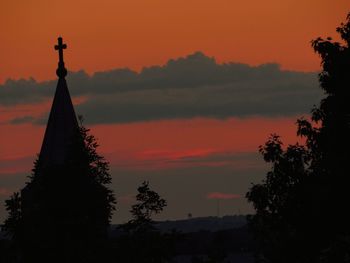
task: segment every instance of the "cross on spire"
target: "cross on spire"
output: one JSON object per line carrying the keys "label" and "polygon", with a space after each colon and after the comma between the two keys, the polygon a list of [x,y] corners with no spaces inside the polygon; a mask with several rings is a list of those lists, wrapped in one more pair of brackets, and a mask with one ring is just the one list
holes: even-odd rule
{"label": "cross on spire", "polygon": [[67,48],[67,45],[63,43],[62,37],[58,37],[58,43],[59,44],[55,45],[55,50],[58,50],[59,54],[59,58],[58,67],[56,71],[56,73],[59,78],[63,78],[67,75],[67,71],[64,65],[63,54],[63,50]]}
{"label": "cross on spire", "polygon": [[58,45],[55,45],[55,50],[58,50],[59,52],[59,61],[63,63],[64,63],[63,60],[63,49],[65,49],[68,47],[66,46],[68,45],[64,44],[63,43],[62,37],[59,37],[58,40]]}

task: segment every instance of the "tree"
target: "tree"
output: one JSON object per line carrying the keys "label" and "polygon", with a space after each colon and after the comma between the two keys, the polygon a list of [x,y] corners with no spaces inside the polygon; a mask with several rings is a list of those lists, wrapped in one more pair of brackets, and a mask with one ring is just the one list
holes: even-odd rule
{"label": "tree", "polygon": [[266,178],[262,184],[253,185],[247,195],[248,200],[252,202],[257,214],[249,218],[250,227],[251,226],[260,245],[260,255],[269,262],[298,262],[304,254],[305,242],[308,241],[303,234],[303,221],[306,214],[305,208],[309,205],[304,202],[307,200],[306,186],[309,177],[307,169],[309,158],[306,147],[297,144],[289,146],[286,150],[282,150],[282,143],[278,135],[272,135],[264,146],[260,146],[260,150],[266,162],[272,163],[272,170],[268,172]]}
{"label": "tree", "polygon": [[167,204],[166,200],[160,197],[158,193],[150,189],[149,183],[145,181],[138,188],[138,193],[136,197],[137,203],[133,205],[131,211],[132,219],[120,227],[126,232],[118,239],[119,255],[119,262],[138,263],[159,263],[166,262],[171,258],[174,239],[173,234],[164,234],[157,230],[154,224],[153,216],[163,211]]}
{"label": "tree", "polygon": [[152,216],[158,214],[163,211],[164,207],[166,207],[167,203],[165,199],[161,198],[158,193],[154,191],[149,188],[149,182],[144,181],[138,188],[138,193],[136,197],[137,203],[132,206],[131,212],[132,218],[125,226],[129,231],[148,231],[154,229]]}
{"label": "tree", "polygon": [[4,225],[5,229],[12,237],[22,256],[22,262],[48,262],[98,262],[107,240],[107,232],[116,202],[113,192],[107,187],[111,182],[108,162],[96,152],[98,145],[94,136],[89,134],[89,130],[84,127],[81,122],[70,148],[68,161],[63,165],[43,167],[39,157],[35,162],[29,181],[20,193],[15,193],[6,203],[6,208],[9,213]]}
{"label": "tree", "polygon": [[262,183],[253,185],[247,195],[248,201],[253,204],[257,213],[249,218],[250,224],[260,245],[260,250],[258,258],[261,262],[350,262],[350,229],[348,225],[350,217],[346,211],[350,197],[348,189],[350,181],[348,164],[350,160],[350,88],[350,13],[346,22],[335,30],[340,34],[343,43],[335,42],[330,38],[325,39],[319,38],[312,41],[312,47],[321,57],[323,70],[319,75],[320,85],[326,95],[318,107],[314,106],[311,112],[311,121],[302,118],[297,121],[297,135],[305,138],[305,145],[289,145],[285,150],[280,139],[277,135],[272,135],[264,146],[260,146],[260,150],[266,162],[271,163],[272,168]]}

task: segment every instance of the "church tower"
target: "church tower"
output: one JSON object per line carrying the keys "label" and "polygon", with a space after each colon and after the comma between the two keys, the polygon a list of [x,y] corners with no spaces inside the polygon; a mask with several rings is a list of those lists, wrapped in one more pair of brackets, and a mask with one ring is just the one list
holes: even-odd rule
{"label": "church tower", "polygon": [[107,186],[111,181],[108,164],[96,151],[97,144],[93,136],[89,135],[87,129],[79,127],[65,78],[67,74],[63,58],[63,50],[67,47],[59,36],[58,43],[55,47],[59,55],[58,67],[56,71],[58,81],[39,157],[35,163],[30,180],[21,191],[21,216],[18,229],[18,238],[25,260],[22,262],[98,262],[107,240],[107,233],[115,201],[113,193]]}

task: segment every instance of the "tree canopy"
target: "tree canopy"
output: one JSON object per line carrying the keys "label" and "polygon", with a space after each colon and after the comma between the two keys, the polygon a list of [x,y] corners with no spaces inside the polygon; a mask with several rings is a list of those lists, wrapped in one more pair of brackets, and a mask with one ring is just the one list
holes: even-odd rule
{"label": "tree canopy", "polygon": [[118,262],[139,263],[147,263],[152,262],[156,263],[169,262],[170,259],[173,253],[173,244],[175,237],[173,234],[167,233],[161,233],[155,226],[153,216],[162,212],[167,205],[166,200],[161,197],[158,193],[151,189],[148,182],[144,181],[138,188],[138,192],[136,196],[136,202],[130,210],[132,218],[126,223],[120,227],[125,233],[119,238],[118,243],[119,252],[117,256]]}
{"label": "tree canopy", "polygon": [[145,181],[138,188],[138,193],[136,196],[137,203],[132,206],[131,211],[132,219],[125,225],[126,229],[134,231],[146,231],[153,230],[153,226],[154,220],[153,222],[152,216],[156,215],[163,211],[167,204],[166,200],[160,197],[158,193],[150,189],[149,182]]}
{"label": "tree canopy", "polygon": [[6,203],[6,208],[9,213],[4,225],[5,230],[11,235],[14,243],[22,257],[24,262],[39,262],[44,261],[57,262],[61,261],[68,262],[97,262],[96,258],[101,256],[99,251],[103,249],[107,238],[107,232],[116,202],[113,192],[107,187],[111,182],[108,162],[96,152],[98,145],[94,136],[81,124],[77,131],[76,136],[72,141],[67,160],[63,165],[42,166],[40,158],[36,159],[29,181],[20,193],[15,193]]}
{"label": "tree canopy", "polygon": [[321,58],[322,71],[319,75],[320,86],[323,90],[325,95],[318,106],[314,106],[311,111],[311,119],[301,118],[297,120],[297,135],[305,139],[305,145],[296,144],[284,147],[279,135],[273,134],[265,144],[258,149],[266,162],[271,163],[271,168],[262,184],[253,184],[246,197],[253,205],[257,213],[249,218],[250,224],[260,245],[260,250],[257,256],[257,262],[350,262],[350,229],[348,225],[350,218],[346,210],[350,196],[349,188],[350,175],[348,164],[350,160],[350,65],[350,13],[345,23],[341,24],[336,30],[341,38],[341,42],[334,41],[330,38],[325,39],[317,38],[311,42],[313,49]]}

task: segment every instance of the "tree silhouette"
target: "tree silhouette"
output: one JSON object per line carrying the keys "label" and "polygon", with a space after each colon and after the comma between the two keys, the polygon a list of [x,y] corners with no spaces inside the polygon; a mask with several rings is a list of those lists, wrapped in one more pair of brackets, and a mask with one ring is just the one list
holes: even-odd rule
{"label": "tree silhouette", "polygon": [[305,145],[289,145],[285,150],[280,139],[277,135],[272,135],[264,146],[260,146],[260,150],[266,162],[271,163],[272,169],[268,172],[265,180],[260,184],[254,184],[247,194],[248,201],[252,202],[257,213],[248,219],[260,246],[260,250],[257,258],[257,262],[350,262],[350,217],[346,211],[350,194],[348,188],[350,180],[348,164],[350,160],[350,89],[350,13],[346,22],[337,28],[343,43],[335,42],[330,38],[325,39],[319,38],[312,41],[312,48],[321,56],[323,70],[319,75],[320,85],[326,95],[318,107],[314,106],[312,110],[311,122],[303,118],[297,120],[297,135],[305,138]]}
{"label": "tree silhouette", "polygon": [[132,219],[124,226],[128,231],[139,232],[153,230],[154,226],[153,227],[154,222],[152,218],[153,215],[158,214],[163,211],[164,207],[166,207],[167,203],[165,199],[161,198],[158,193],[154,191],[149,188],[149,182],[144,181],[141,186],[138,187],[138,193],[136,197],[137,203],[133,205],[131,211]]}
{"label": "tree silhouette", "polygon": [[98,145],[94,136],[89,134],[89,130],[81,124],[70,147],[68,161],[62,165],[43,167],[39,157],[35,162],[29,181],[20,193],[15,193],[6,203],[6,208],[9,213],[3,228],[11,235],[14,243],[22,257],[22,262],[98,262],[107,241],[107,233],[115,203],[113,192],[107,186],[111,183],[108,162],[96,152]]}
{"label": "tree silhouette", "polygon": [[172,248],[175,237],[171,234],[164,234],[157,230],[154,224],[153,216],[163,211],[167,204],[165,199],[161,198],[158,193],[150,189],[148,182],[144,181],[138,188],[138,193],[136,197],[137,203],[133,205],[131,211],[132,219],[120,227],[125,231],[118,241],[118,246],[119,250],[118,254],[119,258],[118,262],[139,263],[155,263],[168,262],[172,254]]}

